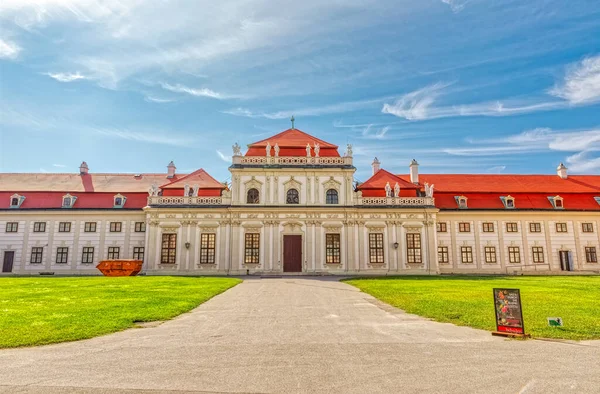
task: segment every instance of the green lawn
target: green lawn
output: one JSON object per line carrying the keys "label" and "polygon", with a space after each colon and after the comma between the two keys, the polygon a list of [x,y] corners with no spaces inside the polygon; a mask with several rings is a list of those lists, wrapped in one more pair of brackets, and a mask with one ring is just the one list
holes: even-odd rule
{"label": "green lawn", "polygon": [[[346,282],[383,301],[410,313],[419,315],[439,321],[495,331],[495,315],[492,291],[493,287],[520,288],[526,332],[535,337],[583,340],[588,339],[600,339],[600,277],[572,277],[559,276],[545,277],[537,276],[525,277],[439,277],[402,277],[367,279],[353,279]],[[547,326],[547,317],[562,317],[564,327],[555,328]]]}
{"label": "green lawn", "polygon": [[127,277],[0,278],[0,348],[37,345],[84,339],[114,332],[133,327],[136,322],[146,322],[170,319],[195,307],[216,295],[238,284],[241,280],[228,278],[166,277],[137,276]]}

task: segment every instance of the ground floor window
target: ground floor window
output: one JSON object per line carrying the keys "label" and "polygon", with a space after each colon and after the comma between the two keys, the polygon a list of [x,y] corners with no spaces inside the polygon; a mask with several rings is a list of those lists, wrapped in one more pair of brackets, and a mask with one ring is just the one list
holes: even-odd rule
{"label": "ground floor window", "polygon": [[144,254],[145,250],[144,247],[134,247],[133,250],[133,259],[143,261],[144,259]]}
{"label": "ground floor window", "polygon": [[175,264],[176,260],[176,252],[177,238],[177,234],[162,234],[161,257],[161,264]]}
{"label": "ground floor window", "polygon": [[260,254],[260,233],[245,233],[245,258],[244,260],[245,264],[259,264]]}
{"label": "ground floor window", "polygon": [[495,263],[497,262],[496,255],[496,248],[493,246],[486,246],[485,248],[484,246],[485,262],[488,263]]}
{"label": "ground floor window", "polygon": [[43,247],[32,247],[31,254],[31,258],[30,263],[33,264],[38,264],[42,263],[43,251]]}
{"label": "ground floor window", "polygon": [[68,262],[68,247],[58,247],[57,249],[56,262],[57,264],[66,263]]}
{"label": "ground floor window", "polygon": [[108,259],[119,259],[120,253],[120,247],[108,247]]}
{"label": "ground floor window", "polygon": [[536,263],[543,263],[544,261],[543,247],[532,247],[532,252],[533,262]]}
{"label": "ground floor window", "polygon": [[407,263],[422,263],[421,246],[421,234],[415,233],[406,233],[407,247]]}
{"label": "ground floor window", "polygon": [[341,262],[340,234],[326,234],[326,264],[340,264]]}
{"label": "ground floor window", "polygon": [[468,264],[473,263],[473,258],[472,247],[468,246],[464,246],[462,247],[461,248],[461,259],[462,263]]}
{"label": "ground floor window", "polygon": [[201,235],[200,264],[215,264],[215,252],[216,238],[216,234],[212,233],[203,233]]}
{"label": "ground floor window", "polygon": [[594,247],[585,247],[586,261],[588,263],[597,263],[597,259],[596,248]]}
{"label": "ground floor window", "polygon": [[439,246],[438,249],[438,262],[441,263],[449,263],[449,256],[448,247],[446,246]]}
{"label": "ground floor window", "polygon": [[520,257],[520,251],[519,247],[508,247],[509,258],[509,262],[512,263],[519,263],[521,262]]}
{"label": "ground floor window", "polygon": [[369,233],[369,260],[371,264],[380,264],[384,263],[384,248],[383,233]]}
{"label": "ground floor window", "polygon": [[94,247],[83,247],[82,254],[82,263],[93,263],[94,251]]}

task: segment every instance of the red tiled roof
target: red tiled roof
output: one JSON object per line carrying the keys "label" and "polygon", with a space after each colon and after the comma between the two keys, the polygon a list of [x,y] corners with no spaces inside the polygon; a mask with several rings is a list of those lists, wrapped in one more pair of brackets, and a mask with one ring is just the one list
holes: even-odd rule
{"label": "red tiled roof", "polygon": [[[458,194],[446,192],[434,192],[435,202],[436,207],[440,209],[459,209],[456,201],[455,196],[463,196],[467,197],[467,210],[472,209],[506,209],[500,197],[508,195],[505,193],[477,193],[475,192]],[[515,209],[544,209],[553,210],[554,207],[548,199],[549,196],[556,196],[546,193],[509,193],[514,199]],[[563,199],[563,204],[564,210],[587,210],[600,211],[600,206],[594,199],[595,194],[591,193],[561,193],[560,195]]]}
{"label": "red tiled roof", "polygon": [[200,189],[212,188],[217,189],[225,189],[226,187],[221,183],[216,180],[211,176],[203,169],[199,169],[190,174],[186,176],[180,177],[176,180],[172,182],[167,183],[161,186],[162,189],[183,189],[186,183],[191,187],[197,185],[198,185]]}
{"label": "red tiled roof", "polygon": [[[245,156],[266,156],[265,148],[268,142],[274,149],[276,143],[280,149],[279,156],[285,157],[294,156],[306,156],[306,145],[310,144],[313,149],[315,144],[319,144],[320,148],[319,156],[324,157],[339,157],[338,146],[324,141],[297,129],[289,129],[268,138],[248,145],[248,150]],[[310,153],[314,156],[314,150]],[[274,155],[274,151],[272,150],[271,154]]]}
{"label": "red tiled roof", "polygon": [[[62,198],[67,193],[61,192],[37,192],[31,191],[18,193],[26,197],[19,209],[38,209],[61,208],[62,204]],[[92,193],[80,192],[71,192],[70,195],[78,197],[72,209],[84,208],[91,209],[102,209],[114,207],[114,197],[116,193],[102,193],[96,192]],[[148,194],[146,191],[142,193],[122,193],[126,198],[124,209],[140,209],[146,206]],[[14,194],[13,192],[0,192],[0,209],[5,209],[10,208],[10,196]]]}
{"label": "red tiled roof", "polygon": [[[392,189],[394,188],[396,183],[400,184],[401,196],[416,195],[416,190],[420,189],[420,186],[416,185],[397,176],[381,168],[380,170],[363,183],[362,183],[356,188],[362,191],[364,197],[378,197],[385,196],[385,187],[388,181]],[[407,189],[411,191],[407,194],[405,193]]]}

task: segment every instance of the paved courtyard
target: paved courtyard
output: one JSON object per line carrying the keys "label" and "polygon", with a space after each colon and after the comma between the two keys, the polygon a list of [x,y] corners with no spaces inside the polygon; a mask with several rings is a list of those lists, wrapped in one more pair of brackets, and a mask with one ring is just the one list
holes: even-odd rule
{"label": "paved courtyard", "polygon": [[134,329],[85,341],[31,348],[0,350],[0,393],[93,393],[116,392],[131,393],[150,392],[284,393],[305,392],[363,393],[369,392],[402,393],[421,392],[494,393],[600,392],[600,341],[579,342],[517,341],[493,337],[487,332],[429,321],[385,305],[350,286],[332,279],[298,278],[252,278],[174,320],[152,327]]}

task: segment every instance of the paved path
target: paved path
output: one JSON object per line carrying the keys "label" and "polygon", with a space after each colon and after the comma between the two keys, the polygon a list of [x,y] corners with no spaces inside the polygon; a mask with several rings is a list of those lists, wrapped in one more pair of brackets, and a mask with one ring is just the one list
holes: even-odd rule
{"label": "paved path", "polygon": [[428,321],[387,306],[346,284],[326,279],[283,278],[279,279],[250,279],[176,319],[152,328],[134,329],[85,341],[33,348],[0,350],[0,393],[98,393],[119,391],[125,393],[212,392],[259,393],[330,392],[339,393],[398,392],[518,393],[572,392],[577,393],[600,392],[600,341],[575,344],[541,341],[516,341],[493,337],[487,332]]}

